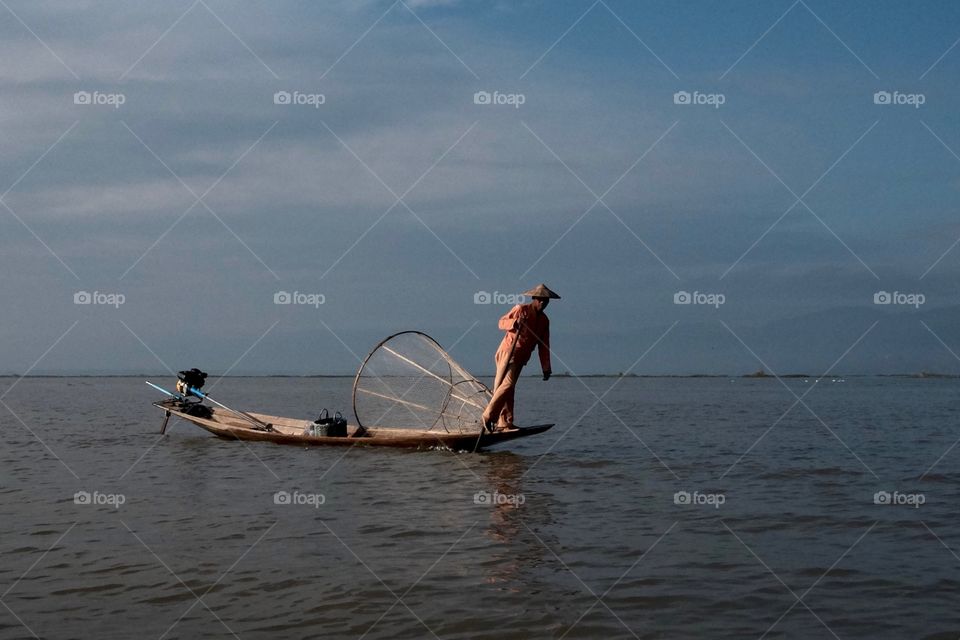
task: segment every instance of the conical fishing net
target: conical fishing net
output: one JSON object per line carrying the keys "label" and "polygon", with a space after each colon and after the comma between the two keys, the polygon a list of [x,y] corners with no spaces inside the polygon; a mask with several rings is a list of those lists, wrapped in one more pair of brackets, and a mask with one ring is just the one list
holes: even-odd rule
{"label": "conical fishing net", "polygon": [[490,398],[490,390],[466,371],[432,338],[420,332],[410,331],[393,335],[382,342],[368,355],[357,374],[353,390],[354,411],[359,424],[366,428],[386,427],[428,430],[440,433],[478,433],[483,429],[482,413]]}

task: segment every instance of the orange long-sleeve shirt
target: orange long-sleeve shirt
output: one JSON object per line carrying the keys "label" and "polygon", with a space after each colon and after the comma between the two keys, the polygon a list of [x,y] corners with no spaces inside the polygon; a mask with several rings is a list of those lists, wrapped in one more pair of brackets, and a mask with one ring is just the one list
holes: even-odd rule
{"label": "orange long-sleeve shirt", "polygon": [[[517,344],[513,352],[513,359],[522,366],[527,364],[534,349],[537,348],[541,367],[544,373],[552,371],[550,359],[549,318],[542,312],[536,312],[531,303],[523,305],[517,305],[513,308],[499,320],[499,328],[506,332],[497,352],[498,360],[509,355],[515,339]],[[514,323],[519,320],[522,325],[519,334],[514,329]]]}

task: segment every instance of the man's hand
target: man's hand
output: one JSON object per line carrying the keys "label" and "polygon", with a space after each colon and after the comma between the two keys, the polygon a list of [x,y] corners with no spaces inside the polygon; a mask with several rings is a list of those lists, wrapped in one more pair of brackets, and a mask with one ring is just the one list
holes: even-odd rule
{"label": "man's hand", "polygon": [[543,381],[546,381],[550,379],[552,372],[550,371],[545,371],[543,374]]}

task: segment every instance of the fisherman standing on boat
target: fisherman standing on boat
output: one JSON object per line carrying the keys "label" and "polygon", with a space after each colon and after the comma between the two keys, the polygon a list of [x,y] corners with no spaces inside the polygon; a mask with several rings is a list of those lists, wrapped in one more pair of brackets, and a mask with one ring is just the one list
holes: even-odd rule
{"label": "fisherman standing on boat", "polygon": [[499,328],[506,333],[495,355],[497,370],[492,397],[483,414],[484,426],[489,429],[505,430],[514,428],[513,415],[515,387],[523,367],[527,364],[534,349],[537,347],[544,381],[549,380],[551,373],[549,331],[549,320],[544,311],[551,299],[560,299],[560,296],[541,283],[540,285],[522,294],[533,298],[530,303],[515,306],[499,320]]}

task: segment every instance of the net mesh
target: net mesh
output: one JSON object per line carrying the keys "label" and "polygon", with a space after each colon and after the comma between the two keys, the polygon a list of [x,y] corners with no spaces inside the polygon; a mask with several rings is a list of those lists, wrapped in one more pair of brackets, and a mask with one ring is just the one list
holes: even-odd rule
{"label": "net mesh", "polygon": [[420,332],[410,331],[391,336],[376,347],[365,360],[356,377],[353,395],[355,415],[360,425],[367,428],[386,427],[428,430],[440,433],[478,433],[483,429],[482,412],[490,398],[490,391],[465,370],[433,339]]}

